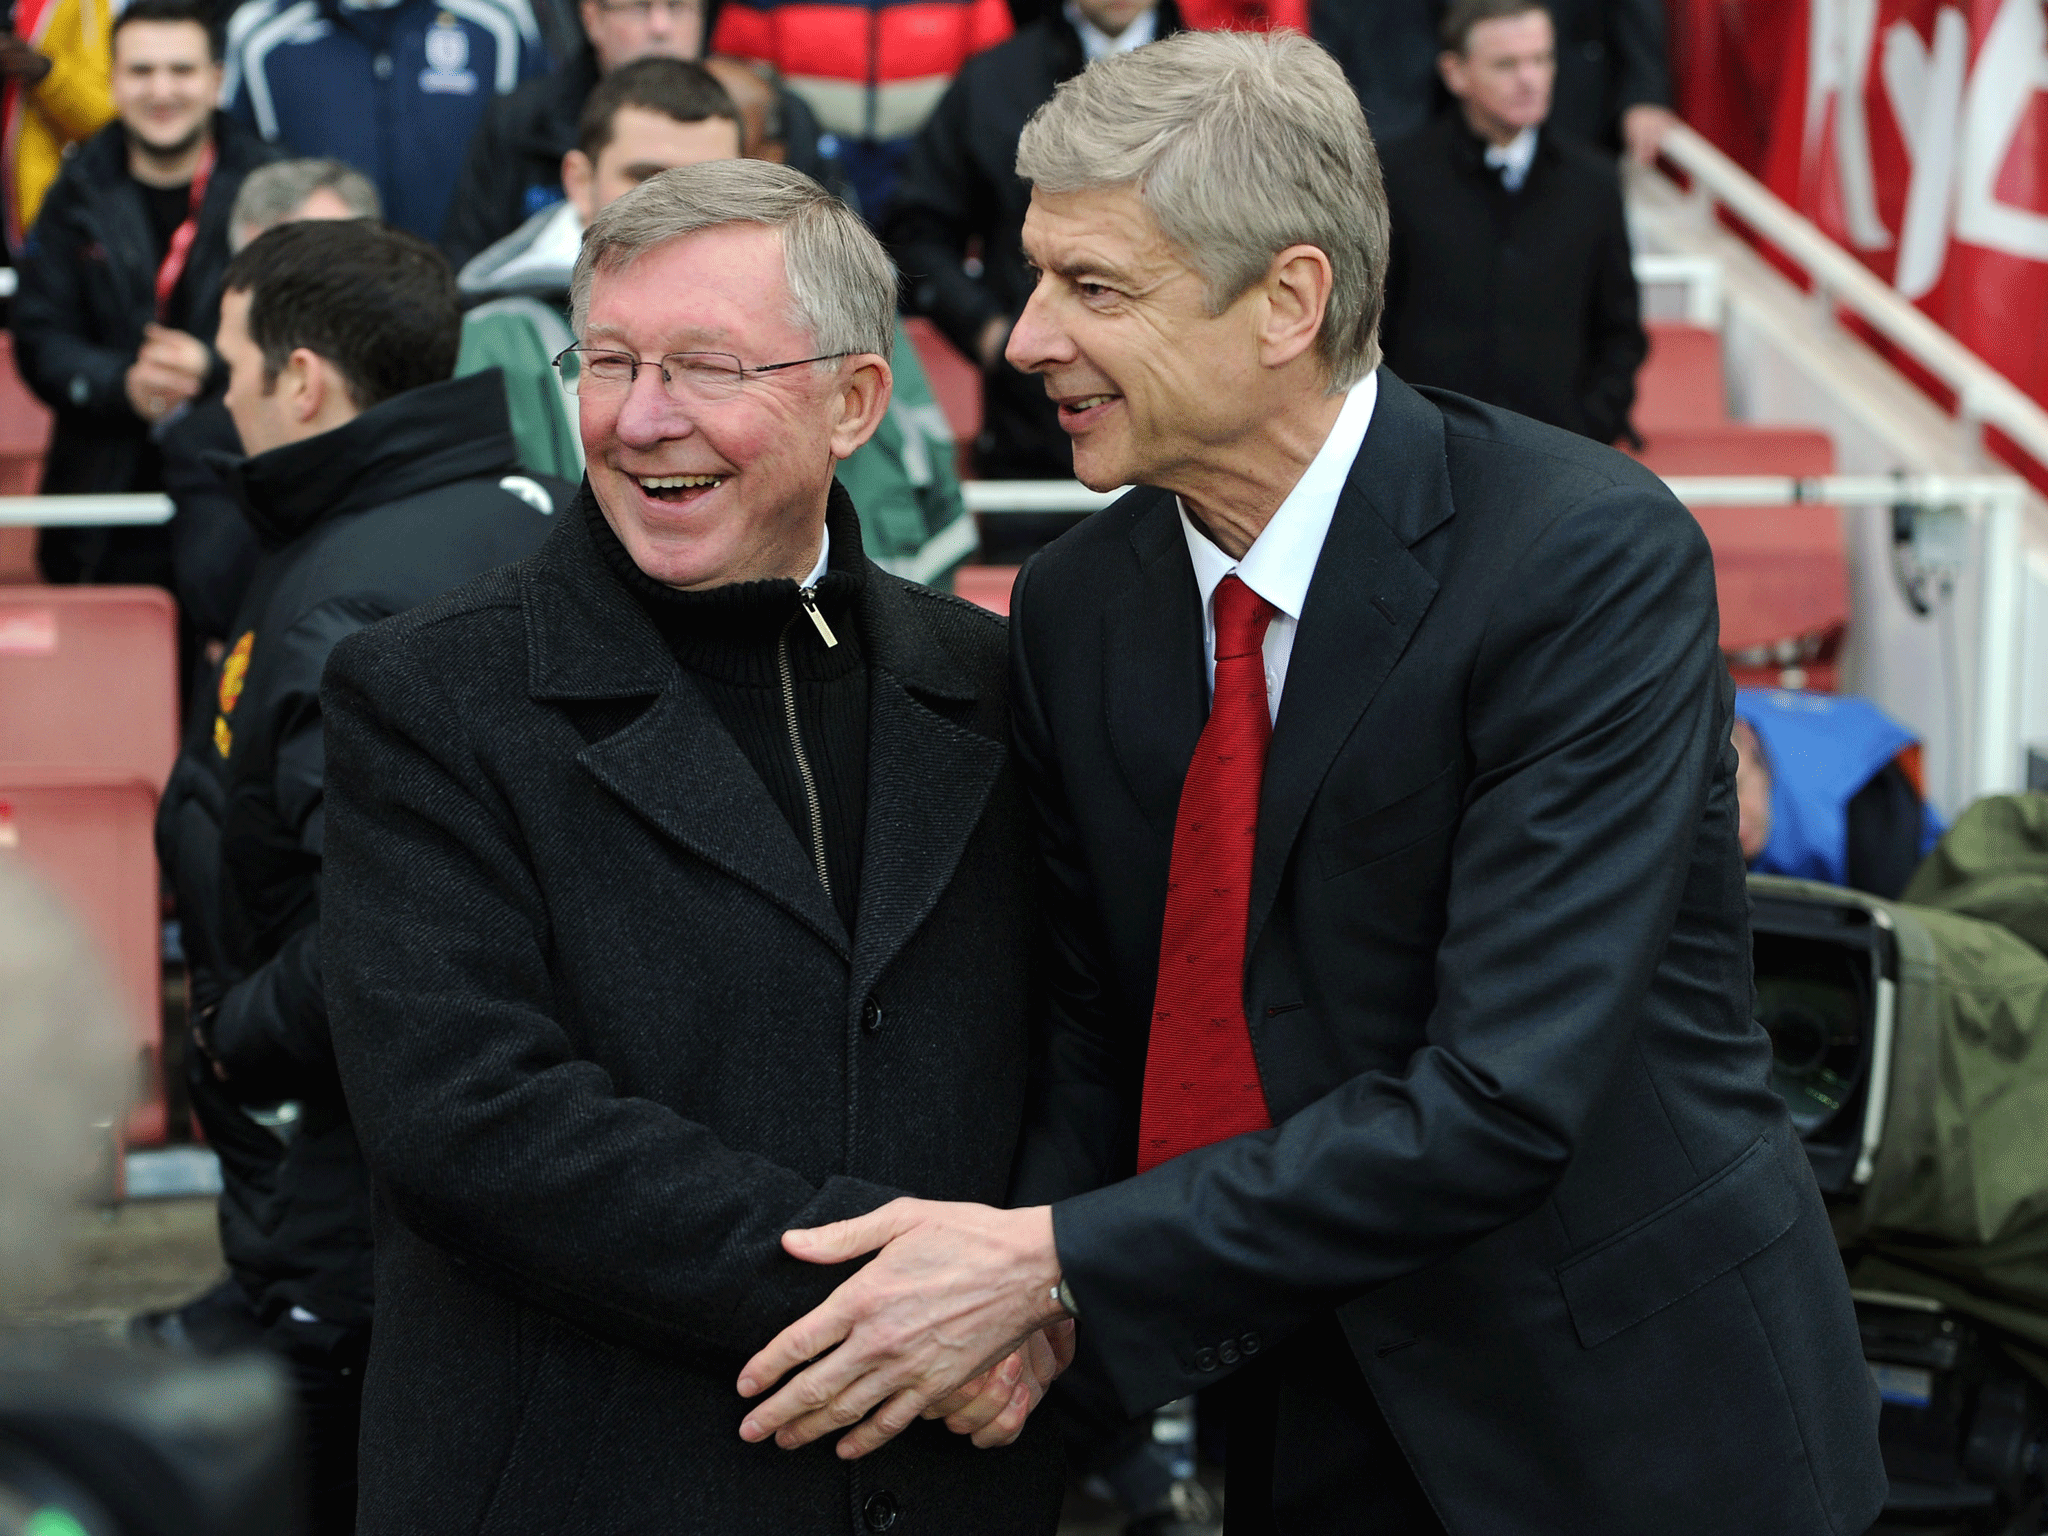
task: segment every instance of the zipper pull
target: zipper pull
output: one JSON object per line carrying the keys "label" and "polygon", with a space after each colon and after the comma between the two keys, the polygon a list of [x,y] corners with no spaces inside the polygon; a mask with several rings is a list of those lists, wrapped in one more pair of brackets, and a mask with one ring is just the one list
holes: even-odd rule
{"label": "zipper pull", "polygon": [[837,647],[838,641],[816,604],[817,589],[814,585],[799,588],[800,605],[815,627],[827,648]]}

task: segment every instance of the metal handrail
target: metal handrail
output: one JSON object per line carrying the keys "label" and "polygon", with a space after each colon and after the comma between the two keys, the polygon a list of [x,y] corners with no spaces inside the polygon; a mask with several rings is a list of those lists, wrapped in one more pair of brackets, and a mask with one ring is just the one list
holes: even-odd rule
{"label": "metal handrail", "polygon": [[1797,212],[1697,132],[1681,123],[1669,129],[1660,145],[1661,154],[1691,179],[1693,198],[1706,207],[1719,204],[1807,274],[1819,296],[1854,313],[1955,394],[1958,417],[1970,431],[1972,452],[1983,453],[1980,428],[1994,425],[2032,458],[2048,465],[2048,411],[1897,292],[1807,218]]}

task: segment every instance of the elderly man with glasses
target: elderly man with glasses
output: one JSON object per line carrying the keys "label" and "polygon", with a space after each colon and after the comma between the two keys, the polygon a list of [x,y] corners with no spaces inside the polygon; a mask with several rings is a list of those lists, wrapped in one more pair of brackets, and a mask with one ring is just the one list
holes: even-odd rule
{"label": "elderly man with glasses", "polygon": [[800,173],[759,161],[727,161],[667,170],[602,210],[586,235],[573,286],[574,367],[589,482],[537,555],[337,648],[323,697],[328,725],[326,950],[335,1047],[377,1195],[378,1328],[364,1388],[362,1531],[1041,1532],[1054,1529],[1061,1492],[1057,1443],[1027,1415],[1063,1358],[1060,1331],[1034,1337],[873,1459],[745,1443],[735,1432],[731,1383],[743,1361],[845,1276],[785,1255],[783,1232],[877,1209],[900,1194],[991,1202],[1005,1194],[1022,1119],[1035,902],[1022,803],[1008,754],[1003,626],[984,612],[885,574],[863,557],[857,516],[832,471],[875,429],[889,398],[895,274],[857,217]]}

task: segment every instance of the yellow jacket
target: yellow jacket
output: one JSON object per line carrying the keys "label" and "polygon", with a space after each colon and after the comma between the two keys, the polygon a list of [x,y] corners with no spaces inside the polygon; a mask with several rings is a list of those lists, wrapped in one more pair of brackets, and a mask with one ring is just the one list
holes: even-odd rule
{"label": "yellow jacket", "polygon": [[18,249],[59,169],[65,150],[103,128],[115,115],[110,89],[112,0],[47,0],[39,7],[24,3],[17,8],[17,16],[33,15],[33,24],[21,33],[52,63],[51,71],[29,90],[9,87],[3,145],[0,149],[0,178],[4,178],[5,214],[9,247]]}

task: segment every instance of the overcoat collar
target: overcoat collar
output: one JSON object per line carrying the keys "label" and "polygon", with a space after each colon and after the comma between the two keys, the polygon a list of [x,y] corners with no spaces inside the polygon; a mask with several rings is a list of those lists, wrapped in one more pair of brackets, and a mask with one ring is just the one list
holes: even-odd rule
{"label": "overcoat collar", "polygon": [[[1262,783],[1247,938],[1254,945],[1277,894],[1281,877],[1306,813],[1329,767],[1418,628],[1434,597],[1437,583],[1409,549],[1453,515],[1441,413],[1384,368],[1372,421],[1338,502],[1297,631]],[[1105,688],[1113,749],[1129,784],[1153,827],[1170,840],[1182,785],[1208,712],[1199,597],[1173,496],[1154,492],[1154,503],[1135,520],[1128,534],[1139,563],[1136,580],[1105,620]]]}
{"label": "overcoat collar", "polygon": [[[930,912],[950,880],[1006,758],[1002,743],[951,721],[924,701],[972,703],[981,689],[933,633],[923,605],[934,601],[870,566],[855,608],[870,671],[868,803],[857,929],[849,938],[795,833],[703,693],[675,661],[652,621],[601,560],[579,506],[563,516],[541,551],[520,569],[532,695],[536,700],[583,701],[652,697],[653,703],[628,726],[585,747],[578,759],[602,784],[662,834],[783,906],[851,963],[856,1005]],[[851,520],[851,504],[835,484],[835,502]]]}

